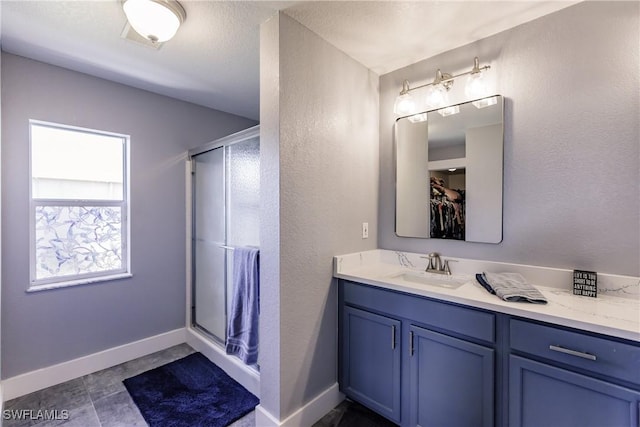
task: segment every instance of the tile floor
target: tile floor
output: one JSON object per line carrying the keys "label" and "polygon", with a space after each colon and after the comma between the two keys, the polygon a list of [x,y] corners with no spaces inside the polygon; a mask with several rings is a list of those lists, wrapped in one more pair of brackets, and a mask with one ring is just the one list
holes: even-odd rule
{"label": "tile floor", "polygon": [[349,400],[345,400],[311,427],[397,427],[397,425],[383,417],[371,411],[359,404]]}
{"label": "tile floor", "polygon": [[[26,419],[6,419],[0,424],[5,427],[121,427],[148,426],[121,381],[125,379],[189,355],[196,351],[185,343],[177,346],[60,384],[5,402],[4,410],[33,410],[35,414],[39,410],[58,411],[67,410],[69,416],[67,420],[47,420],[41,421]],[[382,418],[381,425],[370,420],[377,420],[377,416],[354,402],[345,401],[316,423],[313,427],[331,427],[394,426]],[[255,413],[253,411],[234,423],[229,427],[255,427]],[[366,424],[361,424],[363,413],[366,417]]]}
{"label": "tile floor", "polygon": [[[135,404],[121,381],[125,379],[189,355],[195,351],[185,343],[162,351],[146,356],[60,384],[5,402],[4,410],[49,410],[68,410],[69,416],[67,421],[59,420],[39,421],[33,420],[4,420],[2,426],[7,427],[51,427],[55,426],[74,427],[134,427],[147,425]],[[255,416],[253,412],[232,424],[233,427],[247,427],[255,425]]]}

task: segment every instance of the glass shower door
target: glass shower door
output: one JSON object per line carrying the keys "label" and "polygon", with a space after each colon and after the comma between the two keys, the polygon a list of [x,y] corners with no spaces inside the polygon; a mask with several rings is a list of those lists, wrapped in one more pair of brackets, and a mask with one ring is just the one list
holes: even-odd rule
{"label": "glass shower door", "polygon": [[259,136],[245,136],[235,140],[230,140],[192,155],[193,226],[192,231],[192,323],[219,342],[224,343],[226,339],[227,314],[231,309],[233,290],[233,250],[237,247],[259,247],[259,185],[260,165]]}
{"label": "glass shower door", "polygon": [[226,223],[228,252],[227,271],[227,303],[228,311],[231,311],[232,298],[234,286],[233,281],[233,248],[240,247],[259,247],[259,209],[260,163],[259,138],[255,137],[235,143],[226,147],[227,161],[227,202]]}
{"label": "glass shower door", "polygon": [[224,342],[226,331],[226,250],[224,246],[226,241],[225,200],[225,146],[193,156],[193,198],[193,282],[193,306],[192,319],[194,324],[203,329],[220,342]]}

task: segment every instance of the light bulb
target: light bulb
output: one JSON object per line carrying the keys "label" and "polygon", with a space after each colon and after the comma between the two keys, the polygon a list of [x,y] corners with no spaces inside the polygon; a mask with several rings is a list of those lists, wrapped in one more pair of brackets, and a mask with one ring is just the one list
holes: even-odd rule
{"label": "light bulb", "polygon": [[416,108],[416,105],[412,95],[410,93],[406,93],[398,96],[394,104],[394,113],[401,116],[405,116],[410,114],[414,112]]}
{"label": "light bulb", "polygon": [[433,108],[433,109],[441,107],[448,103],[448,95],[446,89],[440,84],[430,86],[427,90],[426,99],[426,104],[428,108]]}
{"label": "light bulb", "polygon": [[177,31],[181,23],[180,19],[174,12],[164,5],[152,0],[127,0],[123,5],[124,12],[130,24],[136,32],[145,38],[155,43],[165,42],[173,37]]}
{"label": "light bulb", "polygon": [[488,87],[485,80],[482,72],[476,72],[471,74],[470,74],[467,82],[465,88],[465,94],[467,99],[474,100],[480,98],[486,97],[488,94]]}

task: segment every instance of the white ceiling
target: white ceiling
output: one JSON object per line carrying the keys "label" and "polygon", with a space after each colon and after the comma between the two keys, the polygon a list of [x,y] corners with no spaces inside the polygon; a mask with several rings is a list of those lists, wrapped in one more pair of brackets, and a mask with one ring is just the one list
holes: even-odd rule
{"label": "white ceiling", "polygon": [[502,31],[576,3],[572,1],[420,1],[416,2],[394,1],[250,1],[180,0],[188,17],[174,38],[157,50],[120,38],[126,19],[119,0],[53,1],[2,0],[0,4],[2,17],[0,34],[2,50],[187,101],[255,119],[259,119],[259,28],[261,23],[282,10],[343,51],[378,74],[382,74]]}

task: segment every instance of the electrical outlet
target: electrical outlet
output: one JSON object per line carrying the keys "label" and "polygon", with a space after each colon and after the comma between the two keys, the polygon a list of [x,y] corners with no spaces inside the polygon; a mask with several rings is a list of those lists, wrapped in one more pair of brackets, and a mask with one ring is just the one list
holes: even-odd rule
{"label": "electrical outlet", "polygon": [[369,227],[367,222],[363,222],[362,225],[362,238],[364,239],[368,238],[369,232]]}

